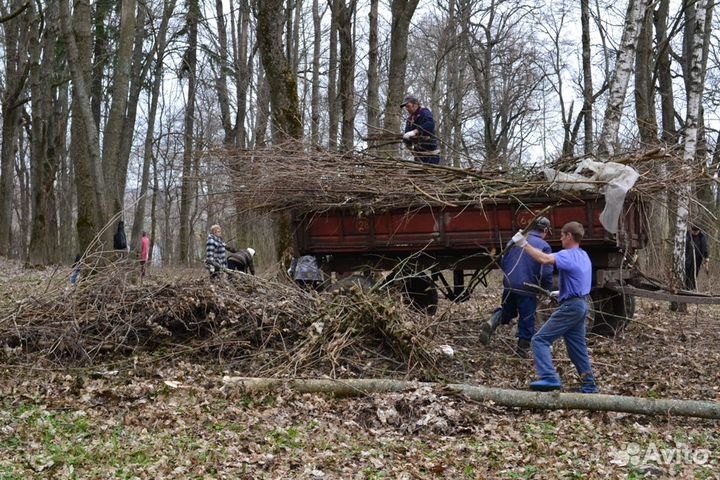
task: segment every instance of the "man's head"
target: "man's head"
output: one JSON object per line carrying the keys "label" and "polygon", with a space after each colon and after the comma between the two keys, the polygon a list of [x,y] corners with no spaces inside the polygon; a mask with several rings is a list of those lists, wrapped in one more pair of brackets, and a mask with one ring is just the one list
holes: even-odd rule
{"label": "man's head", "polygon": [[551,223],[549,219],[543,216],[536,218],[534,229],[535,230],[542,233],[549,234],[551,231]]}
{"label": "man's head", "polygon": [[211,226],[210,231],[213,235],[220,236],[222,232],[220,225],[216,224]]}
{"label": "man's head", "polygon": [[564,225],[561,230],[561,241],[563,248],[566,248],[576,246],[581,242],[584,236],[584,229],[582,225],[578,222],[572,221],[574,222],[569,222]]}
{"label": "man's head", "polygon": [[146,237],[147,236],[147,232],[145,231],[143,231],[142,234],[143,237]]}
{"label": "man's head", "polygon": [[401,107],[405,107],[409,114],[413,114],[419,109],[420,105],[419,99],[414,95],[408,93],[403,100]]}
{"label": "man's head", "polygon": [[254,256],[256,251],[252,247],[248,247],[246,250],[250,253],[251,256]]}
{"label": "man's head", "polygon": [[690,225],[690,230],[691,234],[695,236],[699,234],[700,233],[700,229],[697,225],[693,224]]}

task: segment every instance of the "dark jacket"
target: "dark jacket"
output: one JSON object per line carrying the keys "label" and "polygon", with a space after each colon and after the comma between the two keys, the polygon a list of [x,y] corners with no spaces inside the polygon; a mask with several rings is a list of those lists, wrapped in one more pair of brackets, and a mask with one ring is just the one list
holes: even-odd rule
{"label": "dark jacket", "polygon": [[124,229],[124,221],[119,221],[116,233],[114,234],[113,241],[113,248],[116,250],[127,250],[127,242],[126,235]]}
{"label": "dark jacket", "polygon": [[687,233],[686,240],[686,248],[685,255],[686,271],[698,271],[705,259],[709,258],[709,245],[708,238],[701,230],[695,237],[689,232]]}
{"label": "dark jacket", "polygon": [[255,273],[253,257],[246,249],[241,249],[230,254],[227,259],[228,269],[240,271],[254,275]]}
{"label": "dark jacket", "polygon": [[408,132],[417,128],[419,131],[419,136],[431,137],[430,140],[411,144],[416,151],[433,151],[438,149],[438,142],[435,133],[435,123],[431,111],[424,107],[420,107],[416,113],[407,118],[404,132]]}
{"label": "dark jacket", "polygon": [[[552,290],[553,280],[553,269],[552,265],[542,265],[533,259],[520,248],[512,247],[503,257],[501,261],[501,266],[504,273],[504,286],[513,292],[523,295],[534,295],[534,293],[526,288],[523,283],[528,283],[538,285],[547,290]],[[548,243],[540,237],[540,233],[536,231],[531,231],[528,236],[528,243],[543,252],[550,254],[552,250]]]}

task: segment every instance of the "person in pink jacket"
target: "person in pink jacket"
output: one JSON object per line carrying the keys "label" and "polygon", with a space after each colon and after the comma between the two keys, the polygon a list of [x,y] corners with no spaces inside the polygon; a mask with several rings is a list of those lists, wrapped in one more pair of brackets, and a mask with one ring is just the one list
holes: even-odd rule
{"label": "person in pink jacket", "polygon": [[141,247],[140,261],[141,267],[141,277],[144,277],[146,272],[146,264],[149,260],[150,248],[150,240],[147,234],[148,233],[144,231],[142,232]]}

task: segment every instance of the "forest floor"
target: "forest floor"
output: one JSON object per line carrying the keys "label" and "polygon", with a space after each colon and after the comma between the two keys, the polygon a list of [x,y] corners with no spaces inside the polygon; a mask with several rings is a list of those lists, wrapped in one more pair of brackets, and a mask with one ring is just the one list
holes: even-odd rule
{"label": "forest floor", "polygon": [[[720,421],[675,417],[652,417],[610,412],[560,411],[531,411],[473,402],[440,388],[348,398],[280,391],[251,394],[223,381],[225,375],[253,376],[239,364],[229,364],[165,351],[134,353],[121,361],[74,368],[7,360],[0,368],[0,479],[55,478],[261,478],[273,479],[590,478],[720,478]],[[653,398],[675,398],[720,401],[720,307],[691,305],[687,314],[670,313],[667,303],[641,300],[638,304],[634,323],[615,339],[589,336],[589,347],[602,393]],[[534,376],[532,361],[513,357],[514,327],[501,327],[487,348],[477,341],[479,323],[498,305],[500,292],[496,284],[458,305],[442,301],[437,317],[444,320],[435,342],[452,346],[456,355],[437,361],[442,377],[448,381],[525,390]],[[59,272],[26,270],[7,261],[0,266],[0,303],[6,310]],[[574,373],[562,346],[555,349],[556,363],[569,391],[573,388]],[[368,376],[378,377],[376,368],[368,368]],[[168,275],[155,269],[153,276]]]}

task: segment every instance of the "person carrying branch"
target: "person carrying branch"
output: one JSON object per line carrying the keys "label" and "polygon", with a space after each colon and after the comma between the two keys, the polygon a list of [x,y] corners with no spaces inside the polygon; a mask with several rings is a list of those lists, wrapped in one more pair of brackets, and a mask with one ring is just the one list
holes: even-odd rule
{"label": "person carrying branch", "polygon": [[[535,332],[535,317],[537,306],[537,299],[536,292],[527,287],[526,284],[538,285],[546,290],[552,290],[553,278],[553,269],[551,265],[542,265],[519,248],[513,248],[511,240],[501,261],[504,288],[502,298],[502,307],[496,310],[490,319],[481,325],[480,340],[485,345],[489,344],[490,338],[499,324],[508,325],[514,318],[518,317],[517,346],[514,354],[521,358],[527,358],[531,340]],[[551,228],[550,220],[545,217],[539,217],[530,231],[527,238],[529,244],[539,250],[548,254],[552,252],[551,248],[545,240]]]}
{"label": "person carrying branch", "polygon": [[323,281],[323,273],[320,267],[320,259],[314,255],[305,255],[298,258],[293,257],[290,268],[287,273],[300,287],[310,290],[318,290]]}
{"label": "person carrying branch", "polygon": [[[407,147],[411,150],[412,154],[416,160],[424,163],[438,165],[440,161],[438,142],[435,132],[435,124],[432,113],[428,108],[421,106],[417,96],[409,94],[405,97],[401,106],[405,108],[408,114],[404,130],[403,141]],[[421,137],[418,139],[413,137]]]}
{"label": "person carrying branch", "polygon": [[228,269],[239,271],[253,275],[255,275],[254,263],[253,259],[256,251],[253,248],[249,247],[248,248],[235,251],[231,251],[231,253],[227,259],[227,263]]}
{"label": "person carrying branch", "polygon": [[561,389],[561,381],[552,361],[551,345],[560,337],[564,338],[568,354],[581,379],[580,393],[598,393],[598,389],[592,369],[586,341],[586,319],[589,308],[588,299],[592,281],[592,266],[589,256],[580,246],[584,233],[584,227],[579,222],[569,222],[562,227],[560,240],[564,249],[554,254],[548,254],[532,246],[528,241],[527,237],[521,230],[513,236],[512,241],[521,249],[542,265],[554,265],[559,273],[559,307],[532,338],[531,342],[537,374],[539,379],[530,383],[530,389],[538,391],[549,391]]}
{"label": "person carrying branch", "polygon": [[696,290],[697,286],[697,277],[700,271],[701,265],[705,267],[706,273],[709,273],[709,245],[707,237],[696,224],[692,224],[687,234],[686,239],[685,270],[685,288],[688,290]]}

